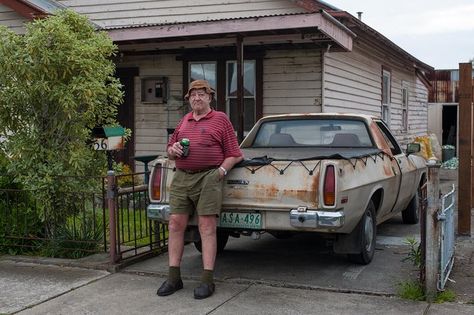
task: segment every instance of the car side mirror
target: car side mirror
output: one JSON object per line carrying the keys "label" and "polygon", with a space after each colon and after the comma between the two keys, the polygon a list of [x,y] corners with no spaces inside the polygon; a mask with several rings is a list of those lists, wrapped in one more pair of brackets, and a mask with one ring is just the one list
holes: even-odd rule
{"label": "car side mirror", "polygon": [[421,147],[420,143],[408,143],[407,145],[406,154],[409,155],[415,153],[417,153],[421,151]]}

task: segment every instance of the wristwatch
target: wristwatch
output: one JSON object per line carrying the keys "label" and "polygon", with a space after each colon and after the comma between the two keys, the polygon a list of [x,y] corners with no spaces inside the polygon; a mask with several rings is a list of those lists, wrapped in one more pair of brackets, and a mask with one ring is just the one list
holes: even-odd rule
{"label": "wristwatch", "polygon": [[223,171],[225,177],[227,175],[227,171],[224,167],[220,166],[219,169]]}

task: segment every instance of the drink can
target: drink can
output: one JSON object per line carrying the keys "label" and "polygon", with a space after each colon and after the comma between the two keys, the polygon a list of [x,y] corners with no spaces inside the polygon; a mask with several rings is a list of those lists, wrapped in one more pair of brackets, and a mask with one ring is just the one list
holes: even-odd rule
{"label": "drink can", "polygon": [[183,157],[187,157],[189,154],[189,150],[190,140],[188,138],[185,138],[181,139],[180,143],[183,148]]}

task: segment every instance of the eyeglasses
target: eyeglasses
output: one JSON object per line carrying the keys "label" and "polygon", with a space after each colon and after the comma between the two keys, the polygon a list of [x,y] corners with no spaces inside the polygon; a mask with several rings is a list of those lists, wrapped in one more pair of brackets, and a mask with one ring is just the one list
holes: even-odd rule
{"label": "eyeglasses", "polygon": [[201,98],[201,99],[208,95],[207,93],[203,92],[198,92],[196,93],[192,93],[190,94],[190,98]]}

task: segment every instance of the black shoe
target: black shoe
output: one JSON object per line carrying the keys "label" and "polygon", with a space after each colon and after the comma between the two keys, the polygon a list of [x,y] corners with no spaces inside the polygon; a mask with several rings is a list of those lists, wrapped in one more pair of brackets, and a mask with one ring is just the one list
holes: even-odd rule
{"label": "black shoe", "polygon": [[215,289],[215,284],[213,283],[210,284],[202,283],[201,282],[200,286],[194,289],[194,298],[197,299],[204,299],[211,296],[214,293]]}
{"label": "black shoe", "polygon": [[157,291],[157,295],[160,296],[166,296],[170,295],[183,288],[183,283],[181,279],[179,281],[174,284],[170,282],[167,280],[164,282],[163,283]]}

